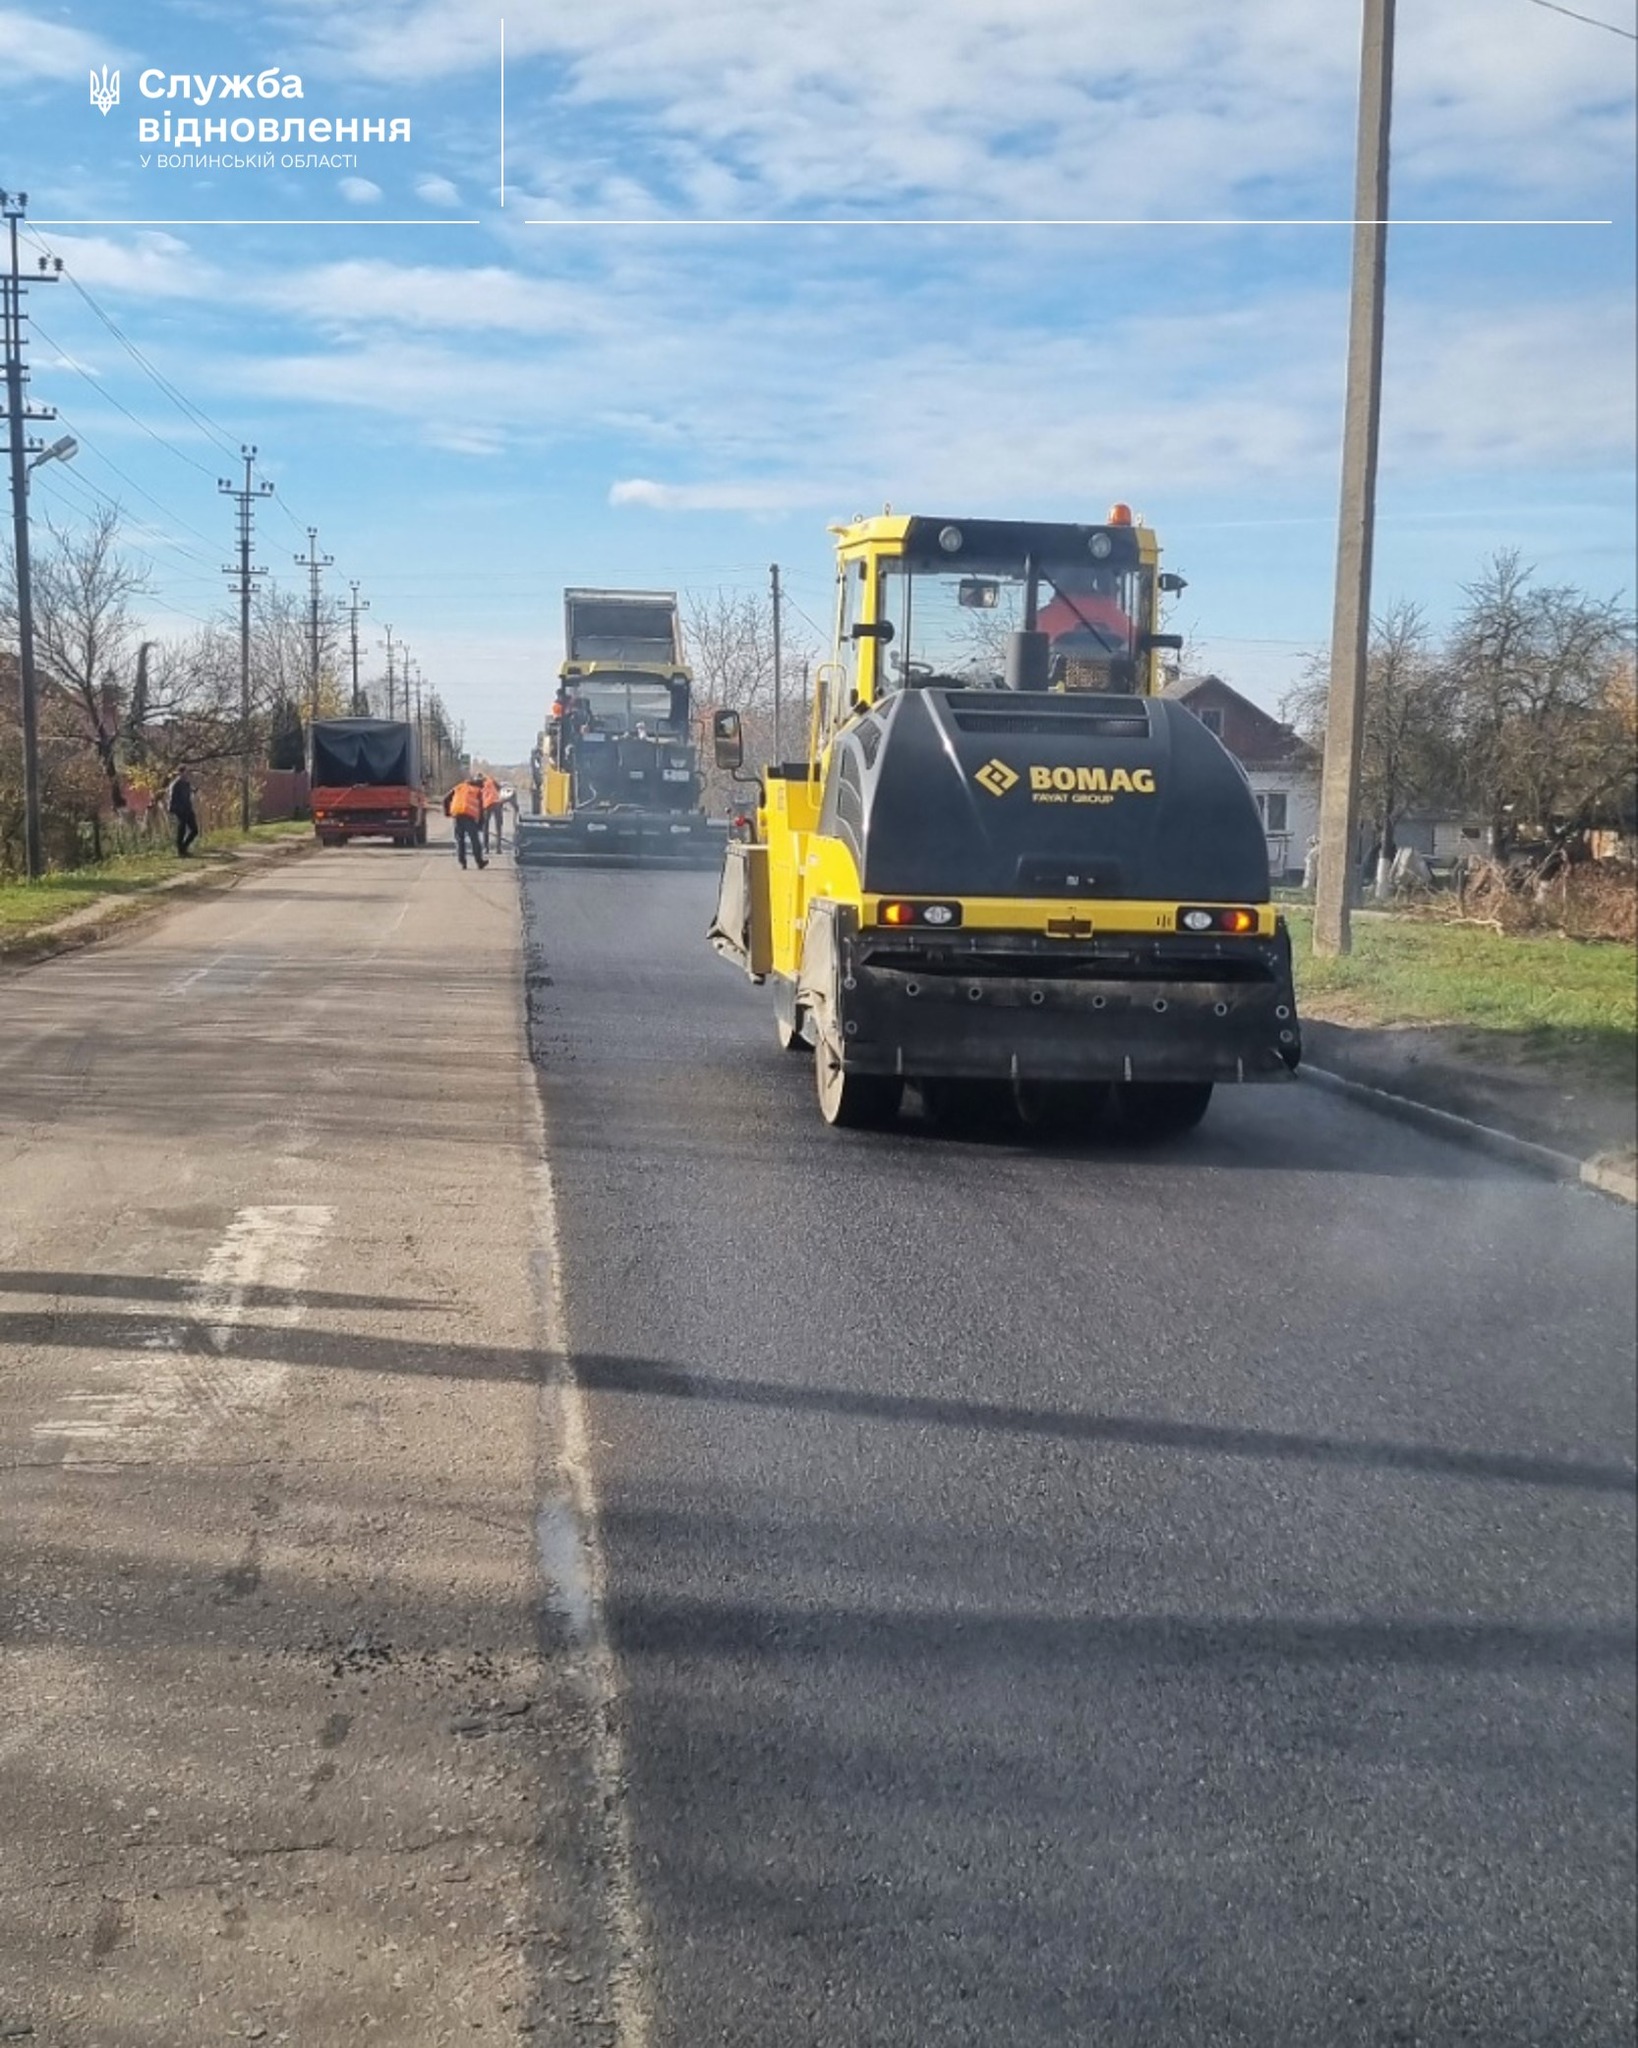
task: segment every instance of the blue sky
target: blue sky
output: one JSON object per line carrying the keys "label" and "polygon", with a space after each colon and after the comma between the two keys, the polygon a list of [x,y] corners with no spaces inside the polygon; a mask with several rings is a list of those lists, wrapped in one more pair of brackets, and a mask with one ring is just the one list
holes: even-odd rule
{"label": "blue sky", "polygon": [[[154,624],[178,632],[221,609],[232,534],[225,449],[254,441],[277,498],[259,514],[259,561],[294,589],[308,526],[370,603],[371,645],[390,622],[488,755],[518,759],[538,726],[556,660],[563,584],[761,585],[777,559],[795,604],[822,628],[829,614],[828,521],[870,508],[1096,518],[1118,497],[1148,515],[1189,586],[1173,617],[1197,658],[1271,705],[1329,630],[1350,240],[1353,150],[1359,12],[1353,1],[900,0],[876,17],[778,0],[632,0],[505,7],[505,185],[502,205],[501,14],[446,0],[277,0],[256,10],[204,0],[0,8],[0,186],[30,193],[31,236],[79,281],[34,292],[33,397],[59,407],[83,454],[37,473],[35,507],[65,519],[106,492],[152,564]],[[1399,0],[1389,303],[1375,602],[1414,598],[1439,623],[1491,551],[1515,546],[1547,576],[1605,593],[1634,586],[1634,0],[1575,0],[1626,37],[1525,0]],[[137,123],[162,117],[408,119],[410,141],[271,146],[358,159],[352,167],[162,168]],[[262,73],[299,75],[302,98],[147,99],[140,75]],[[88,102],[89,69],[119,69],[121,102],[104,116]],[[97,309],[217,432],[164,394]]]}

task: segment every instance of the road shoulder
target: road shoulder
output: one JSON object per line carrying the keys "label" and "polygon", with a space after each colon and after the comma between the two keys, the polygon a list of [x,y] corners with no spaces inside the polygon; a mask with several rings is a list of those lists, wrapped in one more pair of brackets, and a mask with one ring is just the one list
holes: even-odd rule
{"label": "road shoulder", "polygon": [[1305,1071],[1345,1083],[1355,1098],[1396,1114],[1425,1110],[1427,1124],[1445,1135],[1561,1179],[1576,1180],[1630,1202],[1638,1199],[1634,1175],[1635,1090],[1613,1086],[1607,1079],[1475,1054],[1471,1032],[1452,1026],[1377,1026],[1304,1016]]}

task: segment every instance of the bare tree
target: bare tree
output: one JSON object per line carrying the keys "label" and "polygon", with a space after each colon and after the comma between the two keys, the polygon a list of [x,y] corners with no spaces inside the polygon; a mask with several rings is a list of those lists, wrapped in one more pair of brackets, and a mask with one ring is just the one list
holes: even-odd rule
{"label": "bare tree", "polygon": [[[91,516],[84,527],[67,529],[45,519],[45,543],[33,553],[31,586],[37,668],[46,691],[61,691],[72,701],[87,742],[96,750],[113,809],[124,808],[118,750],[136,631],[131,602],[148,588],[147,571],[121,547],[121,510],[110,504]],[[11,630],[16,631],[15,576],[9,569],[0,592],[0,611]]]}
{"label": "bare tree", "polygon": [[[251,662],[253,699],[268,716],[282,703],[297,705],[305,723],[313,703],[311,614],[308,599],[271,583],[258,589],[253,604]],[[319,665],[318,716],[340,715],[350,708],[350,685],[343,691],[337,672],[334,612],[321,608],[319,619]]]}
{"label": "bare tree", "polygon": [[[1372,624],[1365,683],[1365,705],[1360,770],[1360,810],[1373,829],[1377,848],[1376,894],[1388,898],[1399,825],[1410,812],[1450,802],[1457,783],[1453,682],[1438,650],[1432,644],[1421,608],[1401,600]],[[1307,741],[1323,749],[1329,696],[1329,656],[1317,655],[1309,660],[1303,679],[1282,703],[1282,713]]]}
{"label": "bare tree", "polygon": [[707,593],[689,593],[684,602],[685,644],[701,702],[712,707],[752,711],[771,707],[773,688],[773,632],[771,599],[763,593],[720,589]]}
{"label": "bare tree", "polygon": [[1630,802],[1634,778],[1632,729],[1621,687],[1633,661],[1634,618],[1620,597],[1594,598],[1570,586],[1538,586],[1516,550],[1498,552],[1464,593],[1468,602],[1454,629],[1449,650],[1464,792],[1474,811],[1488,821],[1492,851],[1503,858],[1522,841],[1540,848],[1545,859],[1555,857],[1602,818]]}

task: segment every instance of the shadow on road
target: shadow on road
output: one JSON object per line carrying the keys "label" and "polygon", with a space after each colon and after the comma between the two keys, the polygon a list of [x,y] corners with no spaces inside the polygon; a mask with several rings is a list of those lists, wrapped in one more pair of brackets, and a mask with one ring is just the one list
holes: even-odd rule
{"label": "shadow on road", "polygon": [[[1357,1440],[1174,1420],[1035,1408],[964,1399],[893,1395],[831,1386],[789,1385],[691,1370],[663,1360],[593,1355],[573,1359],[575,1379],[593,1392],[709,1401],[802,1414],[842,1415],[917,1428],[932,1426],[1097,1445],[1401,1471],[1442,1479],[1465,1479],[1626,1494],[1638,1490],[1638,1474],[1627,1464],[1391,1441]],[[555,1351],[361,1335],[303,1326],[293,1328],[240,1325],[234,1330],[233,1355],[294,1368],[549,1384],[563,1372],[563,1356]],[[124,1369],[138,1372],[154,1329],[147,1318],[82,1310],[62,1312],[0,1312],[0,1345],[95,1350],[124,1354]],[[179,1319],[170,1330],[162,1359],[194,1356],[219,1361],[223,1351],[208,1321]],[[261,1289],[273,1305],[335,1305],[337,1298]],[[66,1276],[89,1292],[130,1288],[124,1276]]]}
{"label": "shadow on road", "polygon": [[[0,1293],[57,1296],[73,1295],[114,1300],[188,1302],[198,1299],[198,1283],[161,1276],[52,1271],[0,1270]],[[303,1307],[374,1312],[400,1311],[433,1314],[451,1312],[451,1303],[436,1300],[247,1285],[235,1290],[243,1306],[287,1308],[299,1302]]]}

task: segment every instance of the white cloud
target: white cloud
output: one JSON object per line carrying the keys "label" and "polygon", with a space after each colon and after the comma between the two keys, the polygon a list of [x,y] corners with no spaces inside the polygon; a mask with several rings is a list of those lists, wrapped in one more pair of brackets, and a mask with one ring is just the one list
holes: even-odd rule
{"label": "white cloud", "polygon": [[[806,209],[934,214],[1143,216],[1279,210],[1346,212],[1350,200],[1358,11],[1299,0],[1242,0],[1234,9],[1202,10],[1198,0],[1159,0],[1090,17],[1081,0],[907,0],[872,22],[865,56],[804,0],[726,0],[681,10],[670,0],[607,0],[595,10],[518,0],[506,12],[515,157],[529,182],[565,210],[610,212],[609,178],[670,193],[672,208]],[[1499,24],[1500,0],[1442,0],[1438,7],[1402,11],[1396,78],[1396,169],[1402,195],[1449,185],[1544,200],[1576,191],[1626,191],[1633,129],[1631,77],[1613,71],[1608,37],[1518,0]],[[498,63],[498,26],[459,0],[376,0],[318,24],[340,60],[382,78],[416,82],[488,71]]]}
{"label": "white cloud", "polygon": [[[1342,287],[1272,286],[1242,305],[1229,292],[1156,311],[1151,290],[1123,315],[1115,297],[1092,320],[1030,305],[1029,284],[1058,245],[1033,236],[963,259],[959,249],[884,288],[892,264],[862,271],[855,247],[820,241],[796,272],[764,272],[744,244],[711,248],[712,297],[700,300],[698,243],[619,255],[609,272],[534,279],[488,266],[445,270],[377,261],[325,265],[257,286],[255,295],[336,338],[332,347],[283,353],[254,365],[256,387],[403,419],[444,446],[488,454],[502,441],[595,440],[605,453],[610,504],[677,512],[767,514],[860,501],[1012,504],[1068,514],[1096,497],[1163,500],[1190,491],[1236,495],[1258,506],[1334,490],[1346,308]],[[1389,323],[1383,454],[1390,475],[1441,481],[1543,467],[1604,470],[1631,458],[1630,311],[1616,292],[1538,305],[1425,290],[1394,298]]]}
{"label": "white cloud", "polygon": [[351,205],[367,205],[379,201],[383,195],[381,187],[369,180],[351,175],[340,180],[339,187],[342,196]]}
{"label": "white cloud", "polygon": [[14,9],[0,8],[0,74],[10,83],[33,78],[79,82],[83,99],[90,69],[108,63],[120,69],[120,52],[106,41],[96,39],[79,31]]}
{"label": "white cloud", "polygon": [[427,174],[416,179],[414,188],[418,197],[428,204],[446,207],[458,207],[461,203],[461,196],[457,187],[448,179],[441,176]]}
{"label": "white cloud", "polygon": [[264,280],[253,288],[260,302],[293,313],[328,331],[362,334],[385,326],[413,330],[483,330],[520,335],[583,331],[600,320],[592,294],[565,281],[535,278],[494,265],[463,268],[395,264],[385,260],[358,259],[317,265]]}
{"label": "white cloud", "polygon": [[796,509],[806,505],[824,505],[836,502],[836,487],[811,479],[772,484],[743,481],[701,485],[662,484],[642,477],[616,481],[609,489],[608,500],[613,507],[634,506],[666,511],[709,511],[763,515]]}
{"label": "white cloud", "polygon": [[91,289],[154,298],[211,298],[220,287],[221,275],[213,264],[198,257],[184,240],[163,231],[139,231],[120,241],[39,228],[31,230],[33,238],[63,260],[69,274]]}

